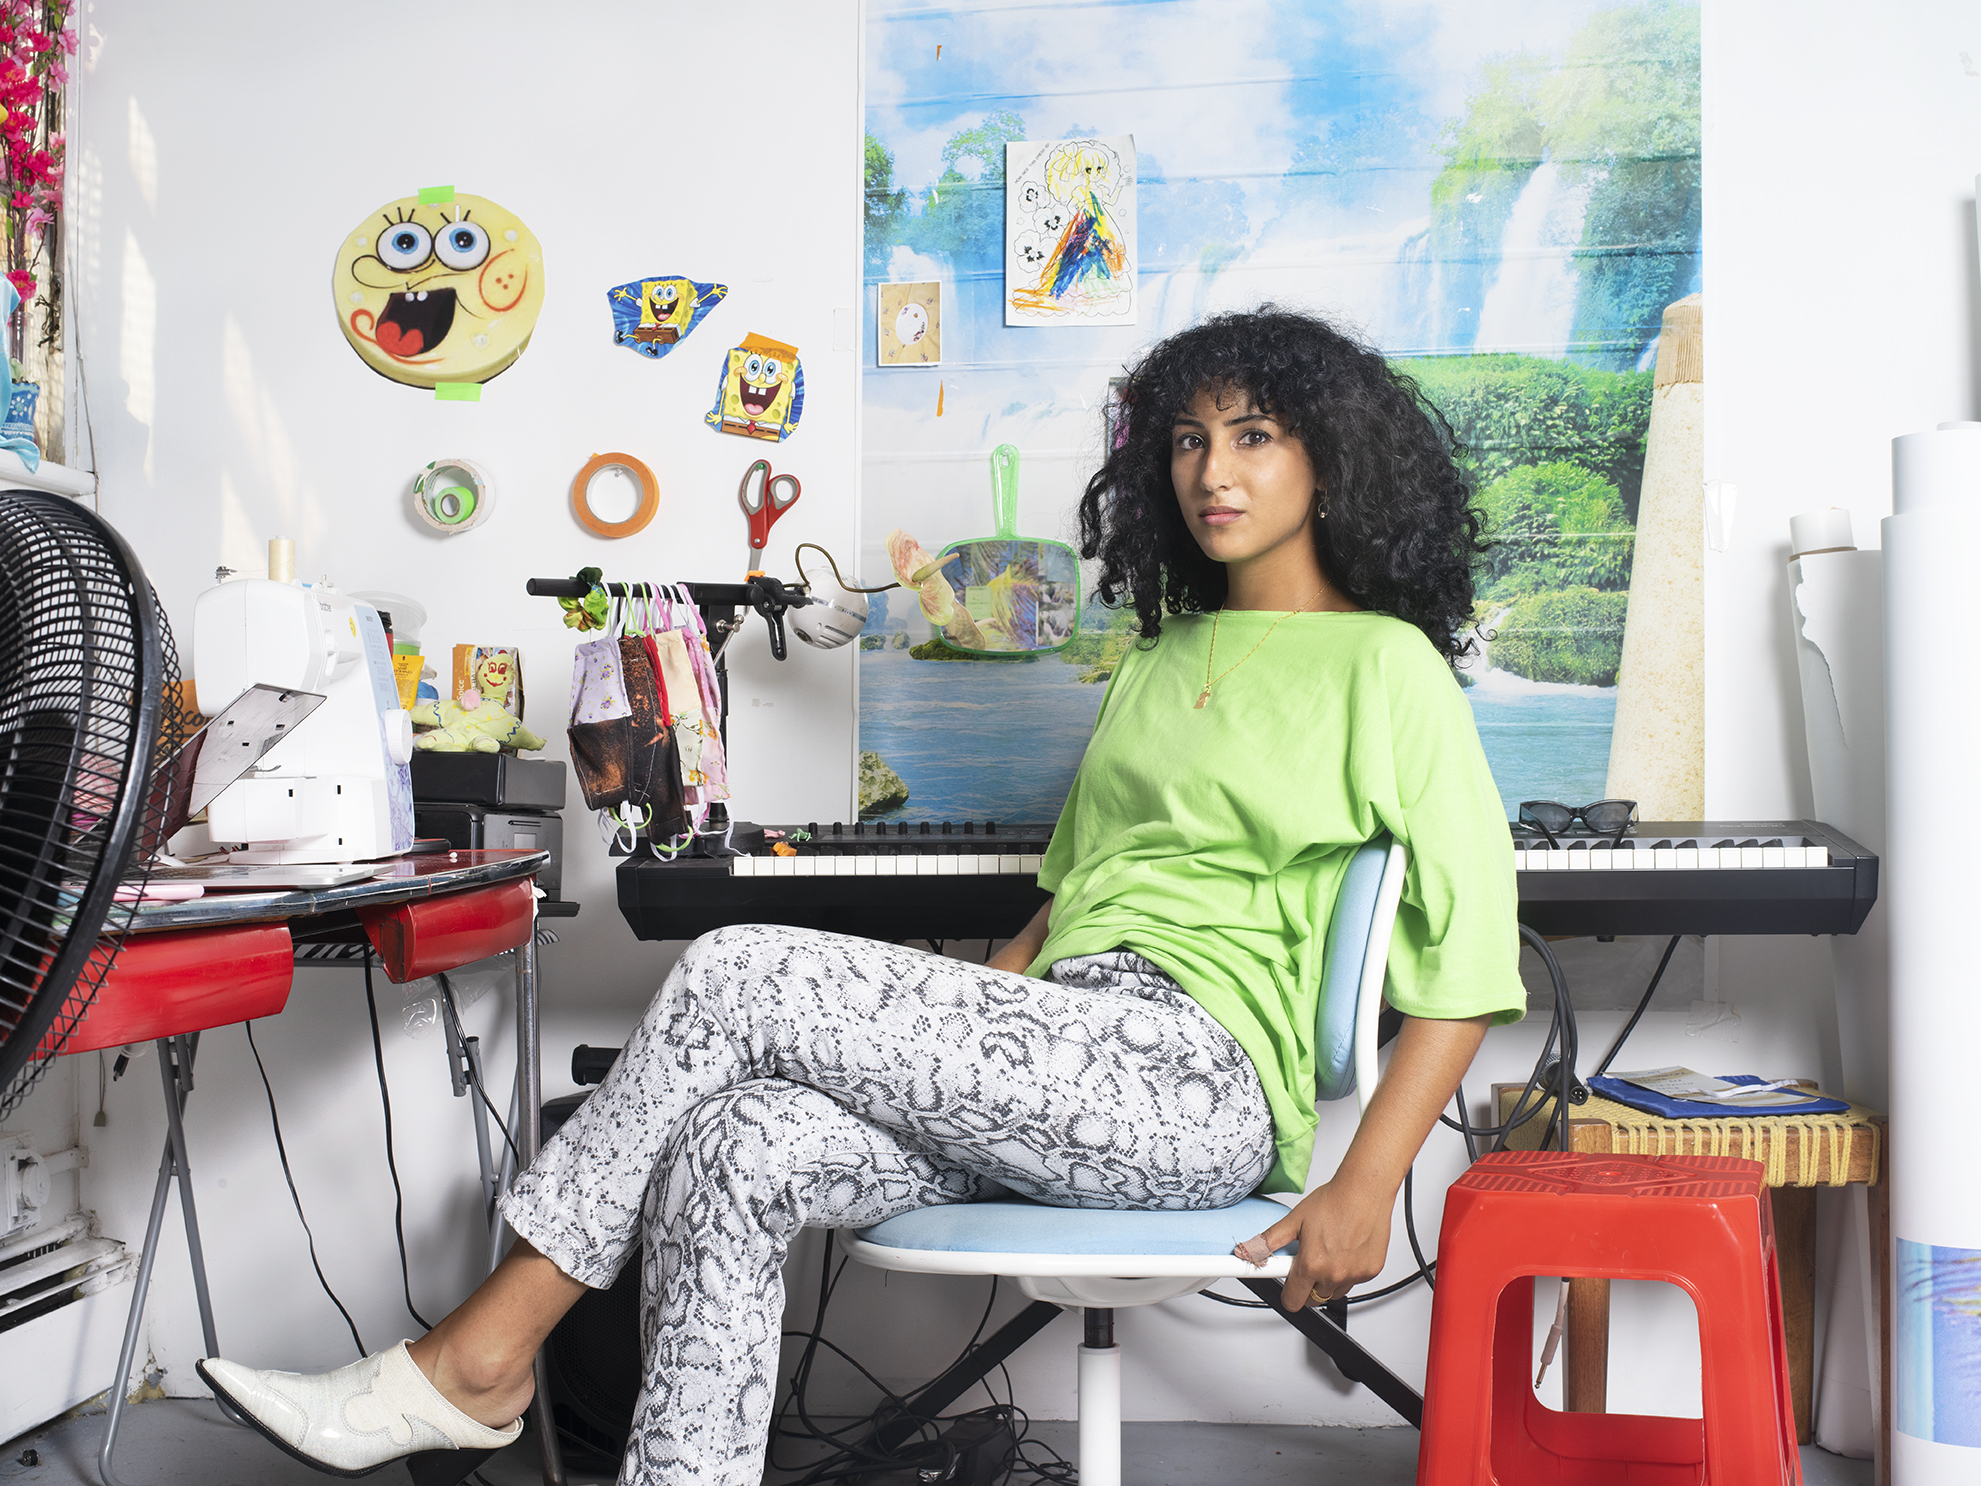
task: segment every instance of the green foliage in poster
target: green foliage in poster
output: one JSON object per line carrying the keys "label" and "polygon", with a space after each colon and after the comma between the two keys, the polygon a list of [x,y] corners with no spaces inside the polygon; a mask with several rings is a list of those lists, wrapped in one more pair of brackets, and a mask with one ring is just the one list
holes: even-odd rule
{"label": "green foliage in poster", "polygon": [[868,273],[873,274],[881,270],[907,216],[907,192],[894,186],[894,154],[878,139],[870,133],[865,136],[865,177],[864,200],[865,236]]}
{"label": "green foliage in poster", "polygon": [[1539,115],[1539,97],[1550,67],[1546,60],[1528,54],[1486,62],[1482,67],[1483,87],[1467,100],[1465,116],[1446,122],[1443,150],[1445,166],[1431,186],[1432,224],[1430,246],[1434,257],[1447,263],[1486,265],[1497,262],[1503,233],[1516,197],[1542,158],[1548,139]]}
{"label": "green foliage in poster", "polygon": [[1485,356],[1421,358],[1395,363],[1448,419],[1467,450],[1475,479],[1482,490],[1514,467],[1568,460],[1603,478],[1616,489],[1628,519],[1635,521],[1652,393],[1651,373],[1603,371],[1544,358],[1502,354]]}
{"label": "green foliage in poster", "polygon": [[1693,281],[1701,223],[1700,22],[1697,5],[1655,0],[1651,3],[1598,13],[1571,41],[1562,69],[1550,80],[1544,104],[1554,156],[1593,186],[1584,225],[1577,317],[1571,338],[1581,357],[1594,365],[1631,366],[1658,328],[1664,307],[1685,294]]}
{"label": "green foliage in poster", "polygon": [[1569,461],[1556,461],[1512,469],[1481,492],[1480,506],[1487,520],[1485,535],[1494,545],[1483,557],[1478,575],[1483,598],[1504,600],[1554,588],[1587,587],[1607,591],[1627,591],[1634,533],[1613,484]]}
{"label": "green foliage in poster", "polygon": [[1536,681],[1612,687],[1616,682],[1628,594],[1579,587],[1531,595],[1512,604],[1492,627],[1490,650],[1493,666]]}
{"label": "green foliage in poster", "polygon": [[[1086,609],[1080,633],[1057,652],[1059,660],[1080,667],[1080,681],[1090,683],[1106,681],[1138,634],[1137,617],[1130,608],[1110,610],[1096,602]],[[1103,622],[1097,624],[1091,622],[1097,618]]]}
{"label": "green foliage in poster", "polygon": [[943,172],[923,204],[920,214],[909,221],[902,240],[919,253],[948,255],[958,268],[1003,267],[1005,144],[1026,138],[1025,122],[1015,111],[1001,110],[986,116],[979,125],[953,133],[943,149]]}
{"label": "green foliage in poster", "polygon": [[[1588,365],[1620,369],[1633,367],[1659,328],[1663,307],[1685,294],[1695,275],[1700,226],[1700,40],[1698,7],[1678,0],[1652,0],[1597,13],[1574,34],[1560,63],[1529,53],[1485,63],[1480,90],[1468,98],[1464,116],[1446,122],[1444,166],[1431,189],[1433,255],[1448,264],[1495,263],[1514,200],[1544,157],[1560,164],[1564,182],[1589,187],[1578,262],[1580,285],[1570,355]],[[1478,304],[1488,286],[1482,266],[1467,286]]]}

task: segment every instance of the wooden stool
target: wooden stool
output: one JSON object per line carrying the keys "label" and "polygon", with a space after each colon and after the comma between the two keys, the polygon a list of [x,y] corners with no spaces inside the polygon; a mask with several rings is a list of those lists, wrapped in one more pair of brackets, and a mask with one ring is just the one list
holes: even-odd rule
{"label": "wooden stool", "polygon": [[[1814,1364],[1815,1216],[1817,1187],[1862,1184],[1868,1188],[1871,1244],[1879,1294],[1881,1364],[1877,1482],[1888,1483],[1891,1371],[1889,1187],[1885,1179],[1885,1115],[1854,1106],[1846,1116],[1784,1117],[1786,1140],[1781,1151],[1773,1148],[1772,1119],[1715,1121],[1711,1124],[1752,1123],[1750,1156],[1783,1180],[1770,1182],[1797,1442],[1811,1442],[1811,1393]],[[1568,1124],[1568,1149],[1577,1153],[1713,1154],[1708,1122],[1672,1121],[1592,1094],[1587,1104],[1573,1107]],[[1562,1386],[1564,1411],[1606,1413],[1610,1284],[1605,1278],[1571,1279]],[[1549,1122],[1553,1099],[1507,1140],[1510,1149],[1534,1149]],[[1522,1084],[1494,1084],[1497,1123],[1504,1124],[1524,1088]],[[1840,1120],[1854,1129],[1839,1151],[1821,1123]],[[1743,1155],[1738,1143],[1720,1154]],[[1797,1087],[1815,1089],[1813,1081],[1797,1080]]]}

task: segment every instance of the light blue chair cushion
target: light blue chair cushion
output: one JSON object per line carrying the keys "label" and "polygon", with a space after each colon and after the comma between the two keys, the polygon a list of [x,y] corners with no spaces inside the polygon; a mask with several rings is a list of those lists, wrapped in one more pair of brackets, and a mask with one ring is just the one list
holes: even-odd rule
{"label": "light blue chair cushion", "polygon": [[1345,1098],[1355,1089],[1353,1056],[1358,995],[1363,964],[1367,953],[1373,916],[1390,844],[1386,835],[1358,847],[1344,875],[1334,904],[1325,945],[1315,1051],[1317,1101]]}
{"label": "light blue chair cushion", "polygon": [[1227,1208],[1187,1212],[1098,1210],[1054,1207],[1018,1199],[926,1207],[893,1217],[860,1231],[858,1237],[876,1245],[924,1251],[1065,1255],[1228,1255],[1235,1245],[1258,1235],[1287,1215],[1286,1206],[1263,1198],[1249,1198]]}

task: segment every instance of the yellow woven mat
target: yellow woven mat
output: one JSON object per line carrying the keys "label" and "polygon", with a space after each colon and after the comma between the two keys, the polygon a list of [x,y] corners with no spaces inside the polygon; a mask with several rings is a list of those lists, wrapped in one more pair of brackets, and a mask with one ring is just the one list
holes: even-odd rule
{"label": "yellow woven mat", "polygon": [[[1765,1160],[1767,1185],[1814,1187],[1821,1164],[1819,1154],[1827,1145],[1829,1186],[1846,1186],[1856,1140],[1868,1141],[1870,1169],[1877,1173],[1883,1129],[1880,1112],[1853,1104],[1846,1113],[1670,1120],[1591,1093],[1587,1103],[1572,1109],[1573,1120],[1599,1120],[1612,1126],[1614,1150],[1626,1154],[1731,1156]],[[1799,1130],[1797,1171],[1791,1179],[1788,1168],[1790,1130]],[[1529,1127],[1537,1134],[1547,1124],[1546,1106]],[[1765,1155],[1756,1155],[1760,1145],[1765,1145]]]}

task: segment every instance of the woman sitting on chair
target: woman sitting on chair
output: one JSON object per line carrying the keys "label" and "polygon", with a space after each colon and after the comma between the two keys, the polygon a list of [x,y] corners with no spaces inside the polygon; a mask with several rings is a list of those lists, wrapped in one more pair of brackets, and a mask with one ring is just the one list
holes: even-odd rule
{"label": "woman sitting on chair", "polygon": [[1312,318],[1268,309],[1215,318],[1155,346],[1126,382],[1123,435],[1080,504],[1083,552],[1100,560],[1102,600],[1133,603],[1142,637],[1121,659],[1039,876],[1050,903],[984,966],[872,941],[784,927],[727,927],[687,947],[604,1083],[516,1181],[500,1209],[520,1238],[488,1280],[423,1338],[327,1374],[304,1376],[203,1361],[201,1375],[295,1457],[347,1476],[411,1455],[417,1482],[454,1482],[519,1431],[538,1347],[586,1287],[607,1287],[643,1241],[643,1384],[620,1481],[757,1486],[772,1412],[787,1247],[803,1226],[863,1227],[912,1208],[1018,1194],[1050,1205],[1195,1210],[1305,1187],[1316,1123],[1313,1043],[1323,944],[1338,881],[1356,846],[1385,830],[1410,851],[1389,962],[1388,1000],[1405,1018],[1386,1073],[1339,1168],[1240,1253],[1254,1261],[1298,1238],[1285,1305],[1317,1304],[1382,1270],[1398,1186],[1492,1022],[1521,1016],[1515,881],[1503,811],[1450,663],[1463,651],[1479,525],[1444,422],[1382,357]]}

